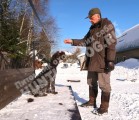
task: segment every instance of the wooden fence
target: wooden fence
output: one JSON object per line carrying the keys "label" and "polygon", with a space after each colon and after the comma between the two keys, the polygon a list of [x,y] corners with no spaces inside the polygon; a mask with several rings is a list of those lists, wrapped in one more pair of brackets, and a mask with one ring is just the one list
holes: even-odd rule
{"label": "wooden fence", "polygon": [[16,88],[15,83],[15,82],[20,81],[26,78],[34,73],[34,69],[32,68],[25,68],[21,69],[9,69],[0,71],[0,109],[1,109],[14,100],[21,95],[21,92]]}

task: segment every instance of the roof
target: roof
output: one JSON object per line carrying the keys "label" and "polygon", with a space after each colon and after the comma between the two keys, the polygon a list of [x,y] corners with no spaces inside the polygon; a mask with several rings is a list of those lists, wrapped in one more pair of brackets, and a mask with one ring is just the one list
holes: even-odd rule
{"label": "roof", "polygon": [[138,24],[133,27],[125,31],[121,36],[117,38],[118,44],[117,42],[116,48],[117,52],[122,52],[123,51],[130,50],[134,49],[139,48],[139,24]]}
{"label": "roof", "polygon": [[78,58],[82,56],[85,56],[85,53],[81,53],[81,54],[77,56]]}

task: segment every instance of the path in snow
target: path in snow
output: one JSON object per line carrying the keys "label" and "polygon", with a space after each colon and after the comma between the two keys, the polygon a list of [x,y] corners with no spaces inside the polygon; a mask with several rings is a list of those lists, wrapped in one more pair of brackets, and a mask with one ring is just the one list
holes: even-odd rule
{"label": "path in snow", "polygon": [[[8,105],[0,111],[0,120],[69,120],[72,118],[77,120],[81,120],[80,117],[79,112],[76,106],[76,103],[73,96],[71,90],[68,88],[70,87],[62,86],[57,86],[56,88],[59,93],[58,95],[48,94],[48,96],[42,97],[34,97],[30,95],[23,95],[13,102]],[[29,98],[33,98],[34,100],[34,102],[32,102],[28,103],[27,100]]]}

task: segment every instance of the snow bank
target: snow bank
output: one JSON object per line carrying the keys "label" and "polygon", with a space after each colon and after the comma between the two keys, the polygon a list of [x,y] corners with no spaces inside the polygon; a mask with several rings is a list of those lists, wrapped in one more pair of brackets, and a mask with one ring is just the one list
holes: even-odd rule
{"label": "snow bank", "polygon": [[117,64],[116,65],[115,69],[112,73],[114,77],[115,75],[116,80],[120,80],[123,81],[128,80],[126,81],[136,82],[134,81],[139,82],[139,60],[137,59],[132,58],[130,59],[129,59],[123,62],[121,62]]}

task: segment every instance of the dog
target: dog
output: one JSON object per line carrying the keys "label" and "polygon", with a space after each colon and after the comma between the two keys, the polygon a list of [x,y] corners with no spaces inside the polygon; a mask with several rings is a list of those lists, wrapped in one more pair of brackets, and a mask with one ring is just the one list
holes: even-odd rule
{"label": "dog", "polygon": [[49,93],[55,94],[59,93],[55,91],[55,79],[57,72],[57,67],[60,61],[60,60],[64,60],[65,58],[65,52],[61,51],[56,51],[58,52],[55,52],[52,56],[49,64],[43,69],[41,73],[38,74],[40,75],[37,75],[35,79],[32,81],[32,85],[34,89],[32,89],[30,90],[33,96],[34,95],[35,97],[42,96],[46,96],[48,92]]}

